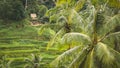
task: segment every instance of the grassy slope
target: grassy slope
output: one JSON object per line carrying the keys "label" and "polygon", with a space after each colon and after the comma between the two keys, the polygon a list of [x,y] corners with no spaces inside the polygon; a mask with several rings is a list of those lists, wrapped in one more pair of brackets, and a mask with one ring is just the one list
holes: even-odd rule
{"label": "grassy slope", "polygon": [[[34,27],[30,25],[27,21],[22,21],[20,22],[9,23],[6,25],[5,23],[5,25],[0,23],[0,53],[1,51],[0,56],[1,58],[4,54],[5,55],[7,56],[6,60],[14,60],[12,64],[11,63],[12,68],[23,68],[23,67],[26,63],[25,64],[24,60],[26,57],[30,57],[31,52],[32,53],[36,53],[40,55],[42,57],[41,66],[46,66],[46,64],[50,63],[55,57],[57,57],[56,53],[58,54],[60,53],[60,52],[53,48],[52,48],[48,51],[46,51],[46,43],[48,42],[44,41],[41,40],[44,40],[44,37],[39,36],[37,33],[37,31],[39,27]],[[24,28],[23,25],[21,23],[24,23]],[[55,53],[54,52],[55,50],[57,52]],[[41,67],[43,68],[45,67]]]}

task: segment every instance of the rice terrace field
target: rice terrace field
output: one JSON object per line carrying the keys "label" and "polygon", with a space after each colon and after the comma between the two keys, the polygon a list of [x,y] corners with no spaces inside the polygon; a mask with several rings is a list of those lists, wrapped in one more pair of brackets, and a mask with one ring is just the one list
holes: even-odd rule
{"label": "rice terrace field", "polygon": [[120,68],[120,0],[0,0],[0,68]]}
{"label": "rice terrace field", "polygon": [[[31,63],[29,62],[27,62],[26,59],[28,59],[32,60],[32,55],[35,55],[40,56],[41,61],[40,62],[40,67],[45,68],[47,68],[48,64],[60,54],[63,52],[59,51],[55,48],[51,48],[48,50],[47,51],[46,46],[48,42],[49,41],[44,41],[43,42],[42,37],[38,36],[36,29],[39,27],[35,27],[27,25],[28,26],[26,26],[23,28],[15,29],[14,26],[12,26],[9,28],[7,27],[6,29],[6,26],[1,27],[2,30],[0,32],[1,36],[0,41],[0,53],[1,61],[5,63],[0,63],[5,65],[7,65],[5,66],[9,65],[9,62],[11,62],[10,66],[12,67],[10,68],[24,68],[22,67],[27,66],[27,64]],[[25,31],[22,35],[21,32],[22,32]],[[6,34],[3,34],[4,33]]]}

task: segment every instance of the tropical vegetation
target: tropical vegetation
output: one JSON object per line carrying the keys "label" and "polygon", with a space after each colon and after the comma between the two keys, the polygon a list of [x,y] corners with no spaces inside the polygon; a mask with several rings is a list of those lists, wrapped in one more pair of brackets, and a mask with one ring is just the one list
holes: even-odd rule
{"label": "tropical vegetation", "polygon": [[[56,68],[98,68],[118,68],[120,63],[119,58],[120,54],[116,48],[117,47],[119,48],[119,44],[118,44],[120,39],[119,34],[120,36],[119,32],[120,18],[120,14],[115,12],[120,10],[114,10],[116,11],[111,10],[111,7],[118,8],[119,8],[119,4],[116,5],[116,2],[119,3],[117,0],[113,2],[112,3],[114,4],[111,4],[111,1],[103,1],[102,3],[98,0],[99,1],[92,0],[94,1],[90,1],[80,0],[76,2],[70,0],[64,1],[58,0],[56,3],[56,7],[48,11],[47,15],[50,17],[50,23],[55,23],[57,26],[58,24],[57,29],[60,24],[60,29],[48,44],[48,48],[53,45],[56,45],[62,49],[68,49],[68,50],[56,58],[50,65]],[[117,27],[118,29],[118,31],[116,31],[116,29]],[[117,40],[114,39],[118,38],[117,39]],[[117,43],[118,45],[116,45]],[[87,6],[84,6],[85,5]],[[113,41],[114,40],[116,41]]]}
{"label": "tropical vegetation", "polygon": [[[20,0],[16,1],[12,0],[0,0],[0,14],[1,12],[0,19],[0,26],[1,24],[0,31],[0,53],[1,51],[0,58],[0,68],[119,68],[120,66],[120,1],[118,0],[51,0],[53,1],[47,0]],[[34,20],[33,21],[30,15],[35,13],[38,17]],[[34,24],[34,23],[38,23],[39,24]]]}

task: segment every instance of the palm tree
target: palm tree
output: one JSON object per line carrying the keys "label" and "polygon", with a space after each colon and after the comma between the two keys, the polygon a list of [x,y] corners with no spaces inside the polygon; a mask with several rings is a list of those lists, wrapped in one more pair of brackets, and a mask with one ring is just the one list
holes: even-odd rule
{"label": "palm tree", "polygon": [[39,68],[40,67],[40,63],[41,59],[38,55],[34,54],[31,54],[31,58],[26,58],[25,61],[28,62],[27,66],[26,64],[24,68]]}
{"label": "palm tree", "polygon": [[[54,44],[54,41],[59,41],[59,40],[58,36],[60,37],[66,33],[68,33],[74,31],[78,31],[80,29],[79,25],[80,25],[78,21],[79,21],[80,17],[78,13],[76,12],[79,12],[82,8],[83,4],[84,6],[85,0],[78,0],[80,1],[74,0],[57,0],[56,3],[56,7],[49,10],[46,14],[46,16],[50,18],[50,19],[49,23],[44,25],[40,28],[39,33],[41,34],[45,31],[51,28],[51,29],[55,31],[57,33],[52,38],[48,44],[48,49],[49,47],[50,46]],[[72,47],[70,46],[67,48],[69,49]],[[58,40],[56,40],[57,38]]]}
{"label": "palm tree", "polygon": [[[78,24],[79,22],[80,31],[78,31],[74,32],[74,30],[69,32],[64,33],[64,35],[59,41],[60,48],[61,47],[65,48],[70,45],[72,46],[72,48],[68,50],[56,58],[50,65],[55,68],[90,68],[119,68],[120,66],[120,53],[114,49],[115,46],[113,42],[114,41],[114,37],[117,37],[117,41],[118,39],[120,42],[120,31],[115,31],[115,28],[118,26],[120,26],[120,14],[110,15],[107,12],[110,10],[108,9],[108,11],[105,9],[109,7],[105,6],[107,5],[98,6],[94,6],[89,2],[87,9],[84,10],[79,12],[79,16],[77,13],[77,17],[79,20]],[[49,44],[48,42],[48,47],[53,45],[55,41],[57,36],[61,33],[62,30],[60,30],[55,36]],[[70,23],[74,19],[70,18],[74,16],[75,15],[71,16],[72,14],[70,16],[68,15],[64,21]],[[67,1],[69,0],[65,0]],[[64,3],[63,1],[62,3]]]}

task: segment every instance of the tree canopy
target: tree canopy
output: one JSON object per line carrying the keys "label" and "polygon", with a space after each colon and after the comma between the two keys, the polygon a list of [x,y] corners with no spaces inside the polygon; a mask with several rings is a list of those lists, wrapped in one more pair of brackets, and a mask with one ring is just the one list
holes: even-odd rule
{"label": "tree canopy", "polygon": [[0,8],[0,14],[1,12],[0,18],[6,20],[21,20],[25,18],[25,14],[23,2],[22,4],[21,0],[1,0],[0,2],[0,6],[3,6],[1,7]]}

